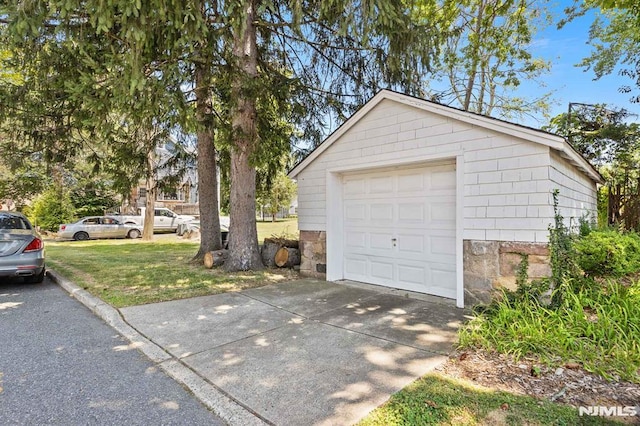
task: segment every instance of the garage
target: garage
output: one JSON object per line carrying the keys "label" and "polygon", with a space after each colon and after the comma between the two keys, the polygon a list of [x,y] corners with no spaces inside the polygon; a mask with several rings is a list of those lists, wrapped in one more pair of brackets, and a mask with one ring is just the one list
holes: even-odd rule
{"label": "garage", "polygon": [[455,253],[455,189],[455,165],[450,163],[393,170],[386,170],[352,174],[347,174],[343,177],[344,279],[393,287],[455,299],[456,290]]}
{"label": "garage", "polygon": [[301,273],[331,281],[348,280],[453,299],[458,307],[488,302],[497,291],[517,289],[517,271],[523,255],[528,256],[530,278],[542,278],[549,275],[549,227],[554,221],[554,198],[567,226],[578,223],[581,218],[596,215],[597,184],[604,181],[596,170],[561,136],[383,89],[294,167],[288,174],[298,183],[298,226],[300,231]]}

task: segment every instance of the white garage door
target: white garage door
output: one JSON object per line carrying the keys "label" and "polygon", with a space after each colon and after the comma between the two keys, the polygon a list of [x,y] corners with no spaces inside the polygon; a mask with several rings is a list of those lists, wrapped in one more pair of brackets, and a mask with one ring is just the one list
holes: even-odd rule
{"label": "white garage door", "polygon": [[344,223],[344,275],[345,279],[381,285],[452,298],[456,298],[456,249],[455,245],[456,227],[456,181],[455,164],[441,164],[433,166],[347,175],[343,177]]}

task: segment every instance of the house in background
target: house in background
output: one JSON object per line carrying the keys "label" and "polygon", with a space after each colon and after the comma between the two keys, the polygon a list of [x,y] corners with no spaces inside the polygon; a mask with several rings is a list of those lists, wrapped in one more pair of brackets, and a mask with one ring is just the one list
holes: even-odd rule
{"label": "house in background", "polygon": [[0,201],[0,211],[14,211],[17,207],[13,199],[8,198]]}
{"label": "house in background", "polygon": [[514,289],[516,272],[523,253],[529,256],[529,278],[549,275],[548,227],[554,222],[553,191],[559,190],[558,207],[568,222],[596,213],[597,184],[604,182],[597,171],[560,136],[389,91],[384,89],[367,103],[289,173],[298,185],[298,212],[302,258],[301,272],[330,280],[351,280],[419,292],[454,299],[459,307],[490,299],[494,289],[502,287]]}
{"label": "house in background", "polygon": [[[174,187],[159,189],[156,199],[155,207],[166,207],[179,214],[199,215],[199,203],[197,164],[194,160],[193,163],[185,164],[185,172]],[[157,179],[160,180],[176,171],[170,167],[164,166],[172,158],[175,141],[170,141],[156,148],[156,157],[159,165],[157,169]],[[130,204],[134,207],[145,207],[146,199],[147,192],[144,181],[141,181],[138,187],[132,190]],[[218,199],[220,194],[220,184],[218,179]]]}

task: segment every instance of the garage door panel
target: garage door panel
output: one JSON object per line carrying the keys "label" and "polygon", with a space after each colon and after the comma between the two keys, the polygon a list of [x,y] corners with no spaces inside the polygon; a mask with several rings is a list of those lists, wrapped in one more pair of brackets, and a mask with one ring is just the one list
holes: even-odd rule
{"label": "garage door panel", "polygon": [[[349,256],[345,257],[345,270],[350,276],[357,277],[364,280],[367,276],[367,260],[365,256],[362,256]],[[352,279],[357,279],[356,277]]]}
{"label": "garage door panel", "polygon": [[436,255],[449,255],[456,256],[455,236],[430,236],[430,253]]}
{"label": "garage door panel", "polygon": [[397,187],[398,185],[397,193],[400,194],[408,192],[424,192],[425,188],[425,178],[423,173],[411,173],[409,174],[402,174],[398,175],[397,180]]}
{"label": "garage door panel", "polygon": [[394,278],[393,274],[394,270],[394,266],[393,262],[392,262],[378,258],[372,258],[370,261],[370,276],[374,279],[376,284],[388,284],[393,282]]}
{"label": "garage door panel", "polygon": [[376,203],[370,205],[370,216],[371,221],[379,221],[383,220],[389,222],[394,221],[394,204],[390,203]]}
{"label": "garage door panel", "polygon": [[421,256],[425,253],[426,241],[427,238],[423,235],[418,235],[398,234],[397,239],[397,247],[398,251],[401,255],[412,254],[417,254]]}
{"label": "garage door panel", "polygon": [[411,222],[424,223],[425,219],[425,204],[422,202],[413,202],[411,203],[403,202],[398,204],[398,217],[399,221],[404,222]]}
{"label": "garage door panel", "polygon": [[431,284],[430,289],[431,294],[433,294],[444,297],[455,298],[456,294],[455,290],[456,276],[455,267],[450,267],[450,265],[436,264],[438,265],[430,265]]}
{"label": "garage door panel", "polygon": [[456,296],[456,195],[455,166],[450,164],[436,166],[367,173],[344,177],[343,203],[344,207],[345,257],[344,278],[453,298]]}
{"label": "garage door panel", "polygon": [[414,291],[425,292],[424,284],[424,280],[428,273],[424,266],[398,264],[398,287]]}
{"label": "garage door panel", "polygon": [[[451,217],[453,216],[455,217],[455,202],[435,201],[430,204],[430,219],[433,221],[438,221],[450,223],[452,222]],[[455,225],[455,222],[452,224]]]}
{"label": "garage door panel", "polygon": [[390,194],[394,192],[394,180],[395,180],[393,176],[386,176],[384,177],[373,177],[369,179],[368,184],[368,192],[371,194]]}
{"label": "garage door panel", "polygon": [[362,203],[350,203],[345,206],[345,220],[348,222],[353,222],[358,223],[367,219],[366,213],[367,211],[367,205]]}
{"label": "garage door panel", "polygon": [[345,181],[343,185],[343,189],[345,196],[353,195],[357,195],[359,196],[366,193],[365,188],[366,190],[366,180],[363,178],[352,178]]}
{"label": "garage door panel", "polygon": [[455,176],[455,171],[446,170],[444,171],[434,171],[431,175],[430,186],[429,190],[447,189],[451,189],[455,190],[456,183]]}
{"label": "garage door panel", "polygon": [[347,248],[354,249],[367,249],[366,239],[367,241],[367,233],[362,231],[350,231],[345,234],[345,244]]}
{"label": "garage door panel", "polygon": [[393,234],[389,233],[370,233],[370,243],[369,248],[376,250],[392,250],[393,246]]}

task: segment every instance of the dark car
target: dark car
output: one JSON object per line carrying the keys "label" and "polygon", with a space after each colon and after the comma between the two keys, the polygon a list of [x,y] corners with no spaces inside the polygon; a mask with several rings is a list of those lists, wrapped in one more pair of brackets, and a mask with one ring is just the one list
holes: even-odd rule
{"label": "dark car", "polygon": [[45,268],[44,243],[27,218],[20,213],[0,211],[0,277],[23,277],[26,283],[40,283],[44,280]]}

